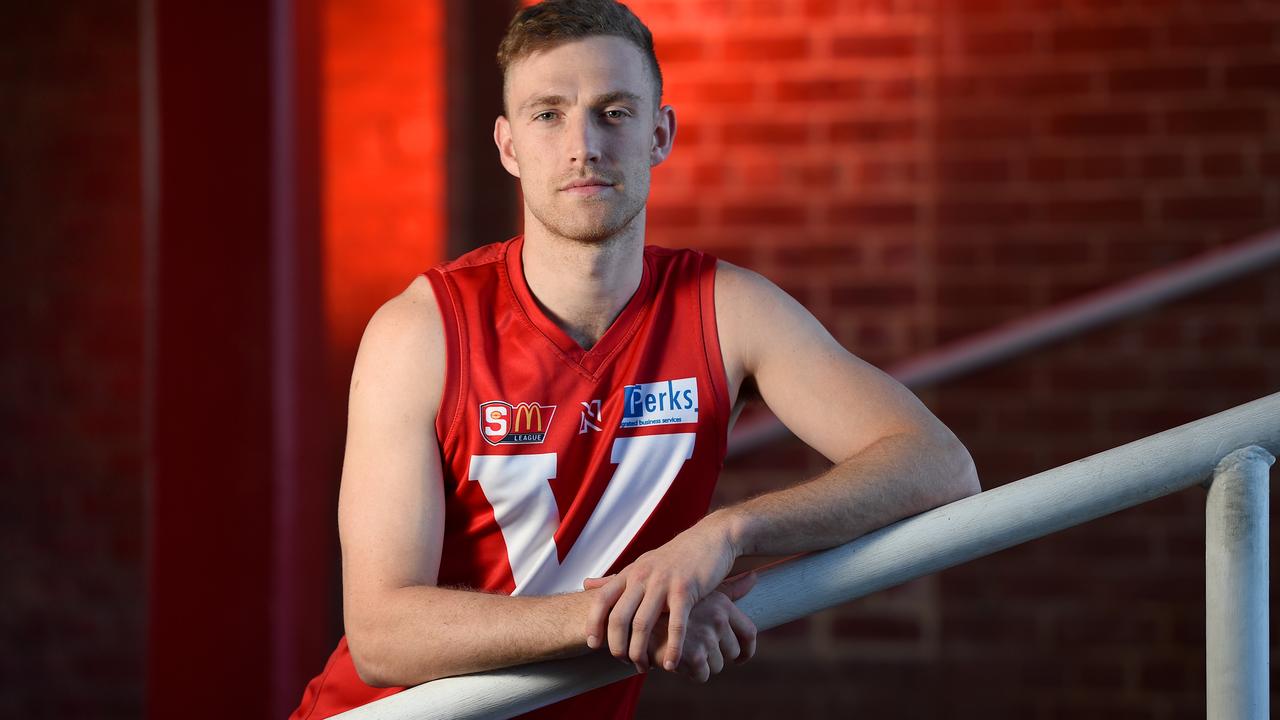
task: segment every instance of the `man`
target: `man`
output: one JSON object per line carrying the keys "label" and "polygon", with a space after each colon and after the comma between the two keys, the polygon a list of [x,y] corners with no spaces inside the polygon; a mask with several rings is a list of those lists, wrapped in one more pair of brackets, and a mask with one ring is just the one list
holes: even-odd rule
{"label": "man", "polygon": [[[750,590],[753,575],[726,579],[737,557],[796,553],[839,545],[883,525],[979,491],[972,460],[957,439],[905,387],[845,351],[801,306],[761,276],[698,253],[643,246],[650,170],[669,156],[676,133],[675,111],[661,104],[661,78],[648,29],[615,0],[549,0],[517,14],[498,53],[504,72],[504,111],[494,131],[501,161],[524,190],[524,233],[426,272],[373,315],[354,367],[339,511],[346,634],[294,717],[323,717],[432,679],[604,649],[643,672],[655,666],[702,681],[754,653],[756,629],[732,603]],[[793,432],[837,464],[818,478],[706,515],[733,411],[749,392],[757,393]],[[538,717],[631,717],[643,674],[536,711]]]}

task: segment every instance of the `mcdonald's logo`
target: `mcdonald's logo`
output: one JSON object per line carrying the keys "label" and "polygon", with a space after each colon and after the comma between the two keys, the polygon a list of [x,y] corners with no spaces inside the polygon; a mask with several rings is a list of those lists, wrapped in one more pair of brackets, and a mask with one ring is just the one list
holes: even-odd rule
{"label": "mcdonald's logo", "polygon": [[513,431],[518,433],[539,432],[543,430],[542,408],[538,403],[521,403],[514,406],[514,414]]}
{"label": "mcdonald's logo", "polygon": [[491,445],[510,444],[539,444],[543,442],[552,422],[556,405],[542,405],[536,402],[522,402],[515,405],[502,401],[490,401],[479,405],[482,437]]}

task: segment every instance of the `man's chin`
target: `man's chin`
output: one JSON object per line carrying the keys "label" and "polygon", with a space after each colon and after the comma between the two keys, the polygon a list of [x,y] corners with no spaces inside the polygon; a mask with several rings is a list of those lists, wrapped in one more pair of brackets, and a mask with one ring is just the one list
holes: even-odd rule
{"label": "man's chin", "polygon": [[629,220],[616,217],[602,217],[598,218],[576,218],[570,221],[551,224],[546,224],[549,230],[557,235],[576,242],[596,244],[611,239],[623,230],[629,224]]}
{"label": "man's chin", "polygon": [[553,232],[569,240],[585,244],[597,244],[605,242],[615,236],[623,228],[619,225],[599,225],[586,227],[571,227],[560,229],[552,228]]}

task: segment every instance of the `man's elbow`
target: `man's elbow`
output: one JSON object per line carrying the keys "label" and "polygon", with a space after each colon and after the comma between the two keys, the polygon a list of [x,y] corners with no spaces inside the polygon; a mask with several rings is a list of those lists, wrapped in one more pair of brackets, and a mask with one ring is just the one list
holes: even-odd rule
{"label": "man's elbow", "polygon": [[947,482],[943,483],[946,490],[947,497],[942,504],[953,502],[980,493],[982,490],[974,461],[967,449],[953,434],[947,452],[948,464]]}
{"label": "man's elbow", "polygon": [[955,498],[957,500],[980,493],[982,489],[974,460],[965,448],[963,454],[962,468],[957,477],[956,484],[958,488],[959,496]]}
{"label": "man's elbow", "polygon": [[376,639],[368,634],[354,633],[348,630],[347,637],[348,647],[354,668],[361,681],[373,688],[405,687],[422,683],[435,678],[430,675],[418,674],[411,678],[400,661],[394,654],[393,646],[396,641],[392,638]]}
{"label": "man's elbow", "polygon": [[357,636],[348,631],[347,637],[348,647],[354,668],[361,681],[370,687],[379,688],[396,687],[397,683],[391,677],[394,673],[390,670],[389,665],[383,653],[378,652],[373,648],[377,645],[366,636]]}
{"label": "man's elbow", "polygon": [[932,443],[932,454],[936,459],[938,471],[929,485],[931,501],[931,507],[942,506],[981,492],[981,488],[974,461],[964,444],[949,429],[945,429],[935,436]]}

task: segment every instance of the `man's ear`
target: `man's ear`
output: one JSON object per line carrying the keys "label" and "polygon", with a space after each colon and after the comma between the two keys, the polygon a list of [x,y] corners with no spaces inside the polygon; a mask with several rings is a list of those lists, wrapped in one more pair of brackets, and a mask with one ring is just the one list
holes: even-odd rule
{"label": "man's ear", "polygon": [[499,115],[495,121],[494,134],[494,140],[499,152],[500,161],[506,170],[516,178],[520,177],[519,167],[514,152],[510,123],[505,116]]}
{"label": "man's ear", "polygon": [[676,132],[676,118],[674,108],[669,104],[658,109],[651,150],[651,167],[659,165],[671,152]]}

